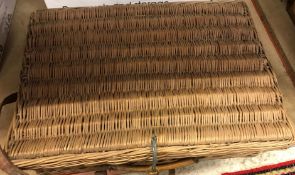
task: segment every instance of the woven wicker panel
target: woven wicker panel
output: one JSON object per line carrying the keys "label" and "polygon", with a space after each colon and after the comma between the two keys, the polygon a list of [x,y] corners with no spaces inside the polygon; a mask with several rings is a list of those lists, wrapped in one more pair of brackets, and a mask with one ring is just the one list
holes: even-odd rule
{"label": "woven wicker panel", "polygon": [[262,151],[287,147],[294,143],[294,130],[282,106],[282,97],[277,87],[277,81],[266,58],[247,8],[244,2],[228,2],[226,3],[172,3],[141,5],[119,5],[90,8],[42,10],[32,14],[29,29],[27,47],[22,71],[17,114],[13,124],[8,143],[7,151],[15,164],[24,168],[49,168],[72,167],[82,165],[112,165],[138,163],[147,163],[151,161],[151,139],[153,132],[157,135],[158,158],[160,162],[190,157],[224,157],[249,155]]}

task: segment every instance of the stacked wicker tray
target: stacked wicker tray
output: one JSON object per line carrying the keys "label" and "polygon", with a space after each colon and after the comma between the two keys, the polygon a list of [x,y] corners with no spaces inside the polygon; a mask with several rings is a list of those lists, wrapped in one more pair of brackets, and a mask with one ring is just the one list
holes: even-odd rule
{"label": "stacked wicker tray", "polygon": [[249,155],[262,151],[287,147],[295,142],[293,128],[282,106],[282,97],[277,86],[277,81],[266,58],[245,3],[241,2],[228,2],[226,3],[174,3],[106,6],[90,8],[42,10],[32,14],[29,29],[27,45],[21,78],[17,114],[13,122],[7,148],[7,152],[17,166],[24,168],[55,168],[98,165],[147,164],[151,161],[151,140],[153,133],[157,136],[158,156],[159,163],[167,162],[190,157],[224,157]]}

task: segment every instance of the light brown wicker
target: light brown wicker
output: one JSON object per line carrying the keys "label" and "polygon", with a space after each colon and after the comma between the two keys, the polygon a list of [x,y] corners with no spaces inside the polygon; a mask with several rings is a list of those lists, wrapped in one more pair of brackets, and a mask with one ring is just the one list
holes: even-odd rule
{"label": "light brown wicker", "polygon": [[154,133],[157,137],[157,157],[160,164],[186,158],[215,157],[225,157],[249,155],[262,151],[287,147],[294,144],[294,129],[282,106],[282,96],[278,89],[276,78],[264,53],[245,3],[241,2],[211,3],[197,3],[174,3],[108,6],[76,9],[69,8],[38,11],[32,14],[29,29],[27,47],[21,77],[17,114],[14,120],[6,150],[13,163],[21,168],[40,169],[52,169],[102,165],[150,165],[152,160],[151,139]]}

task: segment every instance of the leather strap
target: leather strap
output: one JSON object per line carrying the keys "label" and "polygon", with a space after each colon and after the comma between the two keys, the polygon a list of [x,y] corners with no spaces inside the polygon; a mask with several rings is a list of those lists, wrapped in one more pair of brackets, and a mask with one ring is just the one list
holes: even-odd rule
{"label": "leather strap", "polygon": [[1,115],[2,107],[8,104],[13,103],[17,101],[17,93],[16,92],[11,94],[5,98],[4,99],[0,104],[0,117]]}
{"label": "leather strap", "polygon": [[[1,147],[0,145],[0,169],[7,173],[7,174],[12,175],[26,175],[28,174],[24,172],[19,169],[19,168],[12,164],[12,163],[9,159],[7,155]],[[12,93],[3,100],[0,104],[0,118],[1,116],[2,108],[6,105],[12,103],[13,103],[17,101],[17,93]]]}

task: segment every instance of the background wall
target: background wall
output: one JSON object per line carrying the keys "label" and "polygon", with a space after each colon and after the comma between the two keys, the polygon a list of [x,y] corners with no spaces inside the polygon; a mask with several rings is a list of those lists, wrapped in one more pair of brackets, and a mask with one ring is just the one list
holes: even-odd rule
{"label": "background wall", "polygon": [[12,15],[13,13],[16,0],[0,0],[0,64],[2,60],[2,58],[1,60],[4,50],[4,46],[7,36],[9,29],[10,24],[12,19]]}
{"label": "background wall", "polygon": [[[70,7],[77,7],[94,6],[105,5],[124,4],[128,4],[145,3],[149,3],[170,2],[189,1],[193,1],[191,0],[70,0],[72,1],[64,0],[44,0],[46,4],[47,8],[61,8],[65,6]],[[196,1],[213,1],[211,0],[193,0]],[[215,1],[221,1],[219,0],[212,0]]]}

